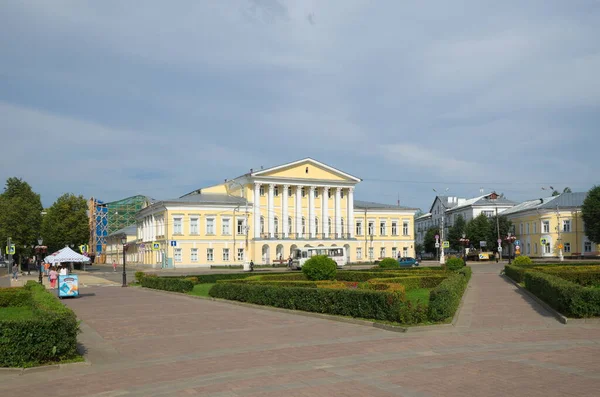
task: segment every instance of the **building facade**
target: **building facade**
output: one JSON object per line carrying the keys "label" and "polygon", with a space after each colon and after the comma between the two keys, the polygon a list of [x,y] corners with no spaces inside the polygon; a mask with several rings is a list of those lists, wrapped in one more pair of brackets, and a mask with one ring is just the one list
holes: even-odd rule
{"label": "building facade", "polygon": [[512,221],[515,234],[520,243],[521,254],[533,257],[558,257],[562,254],[565,258],[576,257],[594,257],[599,255],[600,246],[592,243],[585,235],[585,225],[582,219],[581,209],[587,193],[564,193],[557,196],[526,201],[507,210],[502,214]]}
{"label": "building facade", "polygon": [[238,265],[250,260],[257,264],[272,264],[286,261],[295,248],[310,246],[345,246],[349,262],[370,261],[392,256],[414,256],[414,230],[413,217],[416,209],[354,200],[355,190],[361,179],[312,159],[308,158],[279,166],[257,171],[251,170],[246,174],[218,185],[196,190],[177,199],[156,202],[140,211],[137,216],[137,251],[146,265],[187,266]]}

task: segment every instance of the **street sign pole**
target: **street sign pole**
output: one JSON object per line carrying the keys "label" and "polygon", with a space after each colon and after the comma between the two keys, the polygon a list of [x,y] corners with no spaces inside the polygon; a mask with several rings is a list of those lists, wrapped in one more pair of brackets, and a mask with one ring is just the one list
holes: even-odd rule
{"label": "street sign pole", "polygon": [[8,262],[10,266],[9,270],[12,275],[14,265],[12,261],[12,256],[11,251],[12,253],[11,246],[11,238],[9,237],[7,241],[7,246]]}

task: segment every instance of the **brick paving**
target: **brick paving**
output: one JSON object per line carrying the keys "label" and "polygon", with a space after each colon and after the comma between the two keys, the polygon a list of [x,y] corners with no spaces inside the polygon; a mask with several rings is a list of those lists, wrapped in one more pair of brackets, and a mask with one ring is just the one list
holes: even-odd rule
{"label": "brick paving", "polygon": [[82,289],[81,298],[65,301],[83,321],[81,339],[91,365],[68,366],[58,370],[19,374],[0,371],[0,395],[9,397],[24,395],[62,396],[66,393],[82,396],[198,396],[221,397],[248,396],[493,396],[526,395],[530,396],[597,395],[600,385],[600,326],[592,324],[562,325],[542,308],[498,275],[501,265],[477,263],[456,326],[411,333],[395,333],[375,328],[210,301],[140,289],[105,286]]}

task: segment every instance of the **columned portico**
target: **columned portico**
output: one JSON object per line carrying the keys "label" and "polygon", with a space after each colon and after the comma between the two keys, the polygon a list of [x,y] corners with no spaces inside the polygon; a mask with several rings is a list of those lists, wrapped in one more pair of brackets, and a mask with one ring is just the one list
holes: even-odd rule
{"label": "columned portico", "polygon": [[322,211],[322,216],[321,214],[322,220],[322,231],[324,238],[328,238],[329,234],[328,221],[329,217],[328,212],[328,197],[329,187],[324,187],[322,190],[322,205],[321,203]]}
{"label": "columned portico", "polygon": [[354,187],[349,187],[347,195],[347,225],[348,231],[350,238],[354,238],[355,234],[354,215],[354,195],[353,197]]}
{"label": "columned portico", "polygon": [[254,237],[259,239],[260,235],[260,220],[261,216],[260,211],[260,191],[261,183],[255,183],[254,186],[253,208],[254,220]]}
{"label": "columned portico", "polygon": [[302,235],[302,207],[301,209],[302,197],[301,195],[302,191],[302,186],[297,184],[296,188],[295,201],[296,223],[296,233],[297,237],[301,237]]}
{"label": "columned portico", "polygon": [[284,238],[288,238],[289,236],[289,225],[288,220],[289,216],[288,211],[288,199],[289,199],[288,195],[289,185],[283,185],[283,189],[282,208],[282,222],[283,234]]}
{"label": "columned portico", "polygon": [[315,192],[315,186],[310,186],[309,189],[309,228],[310,238],[314,238],[316,237],[315,222],[315,204],[314,200]]}
{"label": "columned portico", "polygon": [[274,194],[275,184],[269,184],[268,193],[268,229],[269,237],[272,238],[274,237]]}
{"label": "columned portico", "polygon": [[341,238],[341,194],[342,188],[337,186],[336,190],[335,199],[335,234],[337,238]]}

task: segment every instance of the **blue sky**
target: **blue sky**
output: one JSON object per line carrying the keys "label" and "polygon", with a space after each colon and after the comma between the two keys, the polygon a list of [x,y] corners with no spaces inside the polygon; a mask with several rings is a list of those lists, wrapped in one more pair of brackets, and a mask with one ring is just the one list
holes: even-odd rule
{"label": "blue sky", "polygon": [[542,196],[544,185],[583,191],[600,182],[597,156],[600,119],[600,0],[459,1],[284,0],[172,1],[147,0],[143,2],[63,0],[45,1],[1,1],[0,6],[0,136],[1,140],[0,181],[12,176],[25,178],[48,206],[62,193],[70,192],[109,201],[141,193],[162,200],[260,168],[311,157],[364,179],[357,189],[356,199],[393,203],[428,209],[434,195],[433,188],[467,198],[492,189],[516,201]]}

